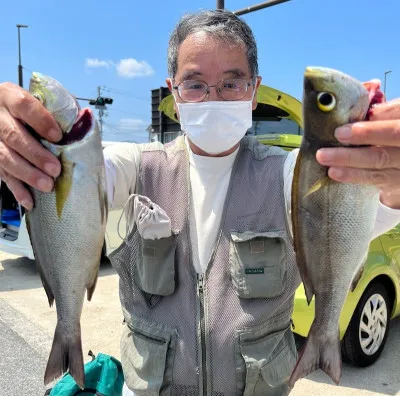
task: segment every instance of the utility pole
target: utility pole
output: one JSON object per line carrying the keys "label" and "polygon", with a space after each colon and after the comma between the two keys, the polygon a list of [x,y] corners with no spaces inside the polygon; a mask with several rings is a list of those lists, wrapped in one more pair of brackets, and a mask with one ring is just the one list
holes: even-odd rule
{"label": "utility pole", "polygon": [[236,15],[241,15],[260,10],[269,7],[277,5],[291,0],[270,0],[268,1],[244,8],[233,12]]}
{"label": "utility pole", "polygon": [[[286,2],[291,0],[270,0],[268,1],[244,8],[233,12],[236,15],[241,15],[245,14],[259,10],[276,5]],[[217,0],[217,3],[216,8],[219,9],[224,9],[225,7],[225,1],[223,0]]]}
{"label": "utility pole", "polygon": [[20,35],[20,28],[28,28],[28,26],[27,25],[17,24],[16,26],[18,30],[18,45],[19,55],[18,74],[19,86],[22,87],[23,87],[23,70],[21,62],[21,54]]}
{"label": "utility pole", "polygon": [[96,99],[91,99],[81,98],[75,97],[77,98],[75,99],[88,101],[90,105],[95,106],[95,108],[99,110],[99,114],[98,118],[99,118],[100,130],[101,138],[103,134],[103,121],[102,117],[105,115],[104,110],[106,110],[106,105],[110,105],[113,103],[113,99],[108,97],[102,97],[101,94],[101,86],[98,86],[98,95]]}
{"label": "utility pole", "polygon": [[391,73],[392,71],[390,70],[385,72],[384,73],[384,94],[386,98],[386,82],[387,74]]}
{"label": "utility pole", "polygon": [[[104,114],[104,109],[102,108],[106,106],[102,106],[100,109],[99,107],[99,116],[100,132],[101,138],[103,135],[103,122],[102,118]],[[101,86],[98,86],[98,98],[101,98]]]}

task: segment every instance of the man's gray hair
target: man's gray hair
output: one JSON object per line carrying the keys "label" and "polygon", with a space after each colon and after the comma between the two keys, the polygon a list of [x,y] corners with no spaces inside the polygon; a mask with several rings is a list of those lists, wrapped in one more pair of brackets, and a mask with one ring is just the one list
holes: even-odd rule
{"label": "man's gray hair", "polygon": [[184,15],[180,20],[171,34],[168,49],[168,74],[173,79],[177,73],[178,54],[180,46],[189,35],[199,32],[204,32],[218,39],[231,44],[245,45],[250,72],[253,79],[258,75],[258,67],[257,48],[255,39],[251,29],[243,20],[231,12],[224,10],[208,10]]}

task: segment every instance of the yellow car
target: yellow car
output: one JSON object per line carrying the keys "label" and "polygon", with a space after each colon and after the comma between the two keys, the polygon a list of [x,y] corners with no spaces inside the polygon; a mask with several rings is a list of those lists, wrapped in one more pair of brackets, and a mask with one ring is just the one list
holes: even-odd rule
{"label": "yellow car", "polygon": [[[342,355],[345,360],[359,366],[366,366],[375,362],[383,350],[388,333],[390,320],[400,314],[400,224],[388,232],[375,239],[371,243],[363,274],[354,291],[349,293],[341,314],[340,323],[340,337],[342,341]],[[279,146],[286,150],[291,150],[300,146],[302,136],[302,109],[301,102],[285,93],[262,84],[258,91],[257,98],[259,104],[253,114],[253,124],[248,134],[253,135],[264,144]],[[308,306],[303,285],[296,290],[293,318],[294,332],[303,337],[307,336],[314,318],[314,298]],[[161,103],[159,109],[176,122],[172,97],[167,97]]]}

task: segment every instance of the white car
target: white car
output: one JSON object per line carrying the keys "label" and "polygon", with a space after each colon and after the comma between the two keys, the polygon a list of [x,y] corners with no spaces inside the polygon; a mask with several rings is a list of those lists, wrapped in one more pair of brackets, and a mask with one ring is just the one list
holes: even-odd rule
{"label": "white car", "polygon": [[[6,224],[10,221],[2,222],[2,227],[0,230],[0,251],[12,254],[14,255],[27,257],[34,260],[33,252],[28,232],[26,227],[25,214],[22,214],[22,219],[15,219],[12,224]],[[117,230],[118,222],[122,213],[122,210],[109,211],[105,239],[105,243],[103,247],[103,255],[108,255],[122,243],[122,240],[119,236]],[[122,218],[120,224],[120,233],[123,237],[125,233],[125,217]]]}

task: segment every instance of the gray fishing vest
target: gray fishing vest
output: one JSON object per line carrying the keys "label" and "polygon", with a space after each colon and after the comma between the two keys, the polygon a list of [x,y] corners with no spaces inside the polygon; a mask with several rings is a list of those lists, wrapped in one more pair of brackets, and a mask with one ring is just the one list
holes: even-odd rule
{"label": "gray fishing vest", "polygon": [[169,144],[148,144],[142,150],[137,183],[137,193],[147,196],[170,216],[174,233],[171,237],[154,240],[144,240],[134,227],[120,247],[112,253],[110,258],[120,277],[120,295],[125,325],[121,341],[121,356],[126,384],[138,396],[168,395],[175,396],[280,396],[289,394],[287,382],[298,358],[290,326],[294,293],[300,282],[286,218],[283,183],[283,165],[287,154],[283,149],[261,145],[253,138],[245,137],[242,141],[232,172],[217,240],[205,275],[198,276],[193,265],[189,227],[190,221],[190,190],[188,153],[182,136]]}

